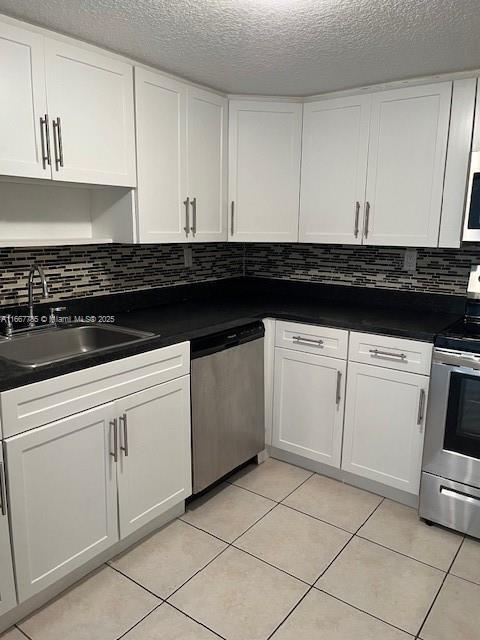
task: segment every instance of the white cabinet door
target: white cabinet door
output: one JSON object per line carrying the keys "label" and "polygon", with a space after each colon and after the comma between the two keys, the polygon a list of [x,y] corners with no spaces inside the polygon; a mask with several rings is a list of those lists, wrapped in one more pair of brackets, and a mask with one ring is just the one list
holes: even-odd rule
{"label": "white cabinet door", "polygon": [[304,104],[299,237],[300,242],[360,244],[362,240],[363,218],[367,164],[371,96],[366,95],[311,102]]}
{"label": "white cabinet door", "polygon": [[191,464],[190,395],[189,376],[185,376],[131,395],[117,402],[117,413],[121,416],[119,424],[121,453],[118,464],[119,510],[120,534],[123,538],[140,527],[182,501],[191,494]]}
{"label": "white cabinet door", "polygon": [[429,378],[421,375],[392,370],[381,367],[349,362],[348,370],[342,465],[343,469],[356,474],[413,494],[418,494],[419,486],[424,435],[424,420]]}
{"label": "white cabinet door", "polygon": [[275,241],[284,242],[297,241],[298,235],[302,105],[297,103],[275,102],[257,102],[234,100],[229,103],[229,199],[230,203],[229,238],[236,241]]}
{"label": "white cabinet door", "polygon": [[55,180],[84,183],[126,186],[136,186],[133,93],[133,71],[131,66],[108,56],[46,38],[45,45],[47,92],[52,139],[52,175]]}
{"label": "white cabinet door", "polygon": [[190,221],[187,226],[185,203],[187,196],[186,153],[186,85],[170,78],[136,67],[135,72],[136,125],[137,143],[138,197],[138,215],[139,239],[140,243],[185,242],[191,238]]}
{"label": "white cabinet door", "polygon": [[276,347],[275,352],[273,437],[272,442],[274,446],[335,467],[340,467],[343,422],[346,363],[338,359],[304,353]]}
{"label": "white cabinet door", "polygon": [[16,597],[14,581],[9,529],[7,507],[6,486],[5,469],[3,459],[3,451],[0,441],[0,616],[5,613],[16,605]]}
{"label": "white cabinet door", "polygon": [[190,207],[191,239],[198,242],[227,240],[226,220],[227,210],[227,100],[218,95],[189,86],[187,105],[187,158],[188,192],[191,203]]}
{"label": "white cabinet door", "polygon": [[40,123],[47,112],[45,85],[44,50],[44,39],[41,35],[0,22],[0,98],[0,174],[14,176],[41,178],[51,178],[50,166],[41,160],[46,153],[46,137],[41,137],[45,135],[45,124]]}
{"label": "white cabinet door", "polygon": [[8,478],[13,548],[19,601],[23,601],[53,583],[118,541],[116,471],[111,452],[113,446],[111,424],[113,402],[10,438],[6,440],[6,457],[8,464]]}
{"label": "white cabinet door", "polygon": [[366,244],[405,246],[437,246],[438,240],[451,100],[452,82],[425,85],[380,92],[372,95],[372,108],[366,198],[370,208],[366,228]]}

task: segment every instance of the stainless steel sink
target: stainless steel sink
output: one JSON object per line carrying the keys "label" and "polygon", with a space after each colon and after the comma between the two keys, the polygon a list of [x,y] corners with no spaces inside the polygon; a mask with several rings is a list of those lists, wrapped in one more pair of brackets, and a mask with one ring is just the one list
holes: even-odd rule
{"label": "stainless steel sink", "polygon": [[68,359],[82,354],[102,351],[107,349],[141,340],[152,336],[155,334],[116,326],[89,325],[64,328],[60,327],[48,327],[44,329],[37,329],[8,339],[0,340],[0,357],[21,366],[32,368]]}

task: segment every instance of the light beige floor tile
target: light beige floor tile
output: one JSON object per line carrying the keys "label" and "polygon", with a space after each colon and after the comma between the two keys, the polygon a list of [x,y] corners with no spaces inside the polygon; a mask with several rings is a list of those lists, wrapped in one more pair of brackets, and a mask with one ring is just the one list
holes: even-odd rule
{"label": "light beige floor tile", "polygon": [[305,593],[308,587],[303,583],[241,551],[231,547],[221,555],[171,597],[171,601],[175,606],[229,640],[265,640]]}
{"label": "light beige floor tile", "polygon": [[216,489],[190,504],[182,519],[228,542],[232,541],[244,532],[276,504],[272,501],[230,484],[223,484]]}
{"label": "light beige floor tile", "polygon": [[164,603],[124,636],[121,640],[218,640],[218,636],[199,624],[178,611],[166,603]]}
{"label": "light beige floor tile", "polygon": [[449,575],[446,580],[422,630],[419,636],[424,640],[477,640],[480,636],[480,586],[453,576]]}
{"label": "light beige floor tile", "polygon": [[3,633],[0,633],[0,640],[27,640],[27,638],[21,631],[14,627],[12,627],[12,628]]}
{"label": "light beige floor tile", "polygon": [[480,541],[466,538],[450,572],[455,575],[467,579],[480,585]]}
{"label": "light beige floor tile", "polygon": [[184,522],[177,520],[120,556],[114,559],[110,564],[160,597],[165,599],[194,574],[203,567],[228,545],[206,533],[195,528]]}
{"label": "light beige floor tile", "polygon": [[382,498],[370,493],[350,486],[329,478],[315,474],[284,500],[285,504],[351,532],[355,532],[380,503]]}
{"label": "light beige floor tile", "polygon": [[311,584],[315,581],[350,538],[351,535],[333,526],[279,504],[275,509],[268,514],[235,542],[236,546]]}
{"label": "light beige floor tile", "polygon": [[443,570],[447,571],[464,537],[436,526],[428,526],[418,518],[417,510],[411,508],[389,500],[385,500],[359,531],[358,535],[378,543]]}
{"label": "light beige floor tile", "polygon": [[360,538],[354,538],[331,566],[316,584],[319,588],[364,611],[371,614],[412,634],[417,633],[439,589],[445,574],[441,571]]}
{"label": "light beige floor tile", "polygon": [[326,594],[312,589],[273,636],[271,640],[411,640],[411,636],[345,604]]}
{"label": "light beige floor tile", "polygon": [[259,494],[276,501],[280,501],[283,499],[309,477],[313,473],[298,467],[272,458],[268,458],[265,462],[259,465],[250,465],[231,477],[229,481],[236,485],[252,491]]}
{"label": "light beige floor tile", "polygon": [[19,627],[33,640],[114,640],[129,629],[158,605],[161,601],[111,568],[105,566],[20,623]]}

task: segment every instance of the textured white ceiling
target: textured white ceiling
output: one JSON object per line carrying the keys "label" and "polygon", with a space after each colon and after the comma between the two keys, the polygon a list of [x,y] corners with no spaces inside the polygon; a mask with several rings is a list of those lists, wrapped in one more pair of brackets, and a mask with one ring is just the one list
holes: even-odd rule
{"label": "textured white ceiling", "polygon": [[106,47],[165,70],[230,93],[256,93],[276,95],[305,95],[411,77],[480,67],[480,0],[0,0],[0,11]]}

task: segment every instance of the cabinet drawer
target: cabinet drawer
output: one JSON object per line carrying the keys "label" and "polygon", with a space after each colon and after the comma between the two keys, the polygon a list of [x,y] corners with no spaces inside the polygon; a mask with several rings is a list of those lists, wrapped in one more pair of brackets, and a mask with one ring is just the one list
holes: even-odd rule
{"label": "cabinet drawer", "polygon": [[349,359],[351,361],[381,366],[386,368],[400,370],[429,376],[430,371],[433,345],[428,343],[406,339],[364,333],[350,332]]}
{"label": "cabinet drawer", "polygon": [[278,321],[276,323],[276,331],[275,346],[287,348],[305,352],[345,359],[347,358],[348,344],[348,331],[344,330],[305,324]]}
{"label": "cabinet drawer", "polygon": [[189,342],[183,342],[74,372],[0,393],[0,412],[3,437],[6,438],[63,418],[167,381],[189,374],[190,368]]}

